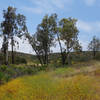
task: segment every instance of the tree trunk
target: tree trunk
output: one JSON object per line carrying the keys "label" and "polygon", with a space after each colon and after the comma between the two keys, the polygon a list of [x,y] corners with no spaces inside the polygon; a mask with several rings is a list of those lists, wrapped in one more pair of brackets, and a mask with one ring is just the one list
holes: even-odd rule
{"label": "tree trunk", "polygon": [[67,61],[68,65],[71,65],[70,53],[68,53],[67,56]]}
{"label": "tree trunk", "polygon": [[65,65],[66,60],[66,56],[65,58],[66,55],[63,53],[61,44],[58,32],[57,35],[57,36],[60,48],[62,61],[62,64]]}
{"label": "tree trunk", "polygon": [[4,36],[4,44],[3,44],[4,56],[5,62],[4,62],[7,66],[8,62],[8,37]]}
{"label": "tree trunk", "polygon": [[95,58],[96,52],[97,51],[93,51],[93,58]]}
{"label": "tree trunk", "polygon": [[49,62],[48,55],[47,53],[47,55],[47,66]]}
{"label": "tree trunk", "polygon": [[11,44],[12,48],[12,64],[14,64],[14,49],[13,51],[14,44],[14,40],[12,35],[11,41],[12,43],[11,42],[12,46]]}
{"label": "tree trunk", "polygon": [[45,64],[48,65],[48,57],[47,48],[45,51]]}
{"label": "tree trunk", "polygon": [[6,63],[4,64],[8,65],[8,47],[6,50]]}
{"label": "tree trunk", "polygon": [[39,60],[41,65],[43,65],[42,60],[41,62],[41,58],[38,54],[37,57],[38,61]]}

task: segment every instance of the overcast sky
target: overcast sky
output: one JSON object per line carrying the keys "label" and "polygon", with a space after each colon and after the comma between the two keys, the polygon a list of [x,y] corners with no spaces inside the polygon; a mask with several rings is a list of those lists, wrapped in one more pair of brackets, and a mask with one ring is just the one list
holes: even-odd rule
{"label": "overcast sky", "polygon": [[31,34],[35,33],[37,25],[41,22],[42,19],[45,14],[57,13],[59,18],[59,20],[64,17],[66,18],[71,17],[78,19],[77,26],[80,32],[79,33],[79,39],[82,44],[85,50],[87,47],[88,42],[92,39],[92,38],[95,34],[98,37],[100,37],[100,0],[0,0],[0,21],[2,21],[2,10],[7,8],[8,6],[12,6],[17,8],[17,12],[18,12],[25,15],[27,19],[27,23],[28,29]]}

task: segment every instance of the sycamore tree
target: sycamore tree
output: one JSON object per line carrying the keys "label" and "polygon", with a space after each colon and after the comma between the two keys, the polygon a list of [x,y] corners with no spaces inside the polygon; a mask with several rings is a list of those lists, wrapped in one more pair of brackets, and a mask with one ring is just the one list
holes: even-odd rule
{"label": "sycamore tree", "polygon": [[94,58],[95,58],[97,52],[100,51],[100,39],[95,36],[93,36],[93,38],[88,45],[88,49],[90,52],[91,50]]}
{"label": "sycamore tree", "polygon": [[6,50],[6,63],[8,63],[8,50],[9,38],[11,40],[11,44],[12,56],[12,65],[14,62],[14,47],[15,43],[14,36],[19,36],[17,35],[23,34],[27,32],[26,21],[25,23],[26,19],[25,16],[20,14],[17,14],[16,12],[16,8],[10,7],[10,6],[6,9],[8,10],[3,10],[3,16],[4,20],[1,24],[2,31],[4,38],[3,44],[2,48],[3,46]]}
{"label": "sycamore tree", "polygon": [[[73,49],[75,45],[78,41],[78,32],[79,32],[76,26],[76,24],[77,20],[72,18],[64,18],[62,19],[61,19],[59,23],[59,27],[60,39],[64,42],[66,47],[64,51],[64,56],[63,54],[64,58],[65,58],[63,63],[65,64],[66,62],[65,62],[67,58],[67,62],[68,64],[72,63],[70,61],[70,53]],[[65,53],[66,51],[66,55]]]}
{"label": "sycamore tree", "polygon": [[46,15],[46,17],[45,15],[42,21],[37,27],[37,32],[29,39],[30,43],[32,46],[37,56],[37,57],[42,65],[47,65],[49,61],[47,60],[50,58],[48,58],[51,51],[50,48],[54,45],[54,41],[56,30],[56,23],[55,18],[56,20],[56,14],[52,14],[51,16]]}

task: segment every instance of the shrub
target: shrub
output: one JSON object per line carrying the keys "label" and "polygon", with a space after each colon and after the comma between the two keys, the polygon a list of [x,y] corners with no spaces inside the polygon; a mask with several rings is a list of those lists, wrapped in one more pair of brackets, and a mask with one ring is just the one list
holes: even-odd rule
{"label": "shrub", "polygon": [[11,78],[11,76],[7,74],[6,74],[4,78],[4,79],[7,83]]}
{"label": "shrub", "polygon": [[4,73],[2,72],[0,72],[0,85],[2,82],[4,77]]}
{"label": "shrub", "polygon": [[15,62],[15,64],[27,64],[27,62],[25,58],[21,57],[16,57]]}
{"label": "shrub", "polygon": [[26,68],[25,71],[26,74],[32,74],[33,72],[34,71],[30,68]]}
{"label": "shrub", "polygon": [[96,60],[100,60],[100,53],[99,53],[93,58]]}
{"label": "shrub", "polygon": [[14,68],[13,67],[9,67],[8,69],[7,67],[6,74],[7,74],[11,76],[14,76],[16,72]]}
{"label": "shrub", "polygon": [[0,64],[3,64],[4,60],[3,54],[0,54]]}
{"label": "shrub", "polygon": [[48,65],[42,65],[44,66],[37,67],[39,71],[44,70],[46,70],[47,66]]}
{"label": "shrub", "polygon": [[0,71],[4,71],[3,72],[7,70],[7,66],[5,65],[1,65],[0,67]]}
{"label": "shrub", "polygon": [[72,61],[79,62],[86,62],[92,59],[92,56],[87,52],[79,54],[73,54],[71,57]]}

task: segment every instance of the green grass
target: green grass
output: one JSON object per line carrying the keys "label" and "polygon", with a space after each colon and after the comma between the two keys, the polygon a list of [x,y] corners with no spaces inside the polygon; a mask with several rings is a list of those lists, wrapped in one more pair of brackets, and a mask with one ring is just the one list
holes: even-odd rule
{"label": "green grass", "polygon": [[[95,63],[93,66],[86,66],[86,70],[84,70],[85,68],[83,67],[79,68],[74,67],[62,68],[57,68],[56,70],[52,71],[45,72],[45,71],[38,72],[36,75],[30,76],[26,76],[20,77],[9,82],[5,84],[0,86],[0,100],[100,100],[100,80],[99,75],[100,77],[100,70],[99,66],[100,64],[98,61],[97,65],[97,67]],[[94,67],[95,65],[95,69]],[[86,73],[87,71],[87,75]]]}

